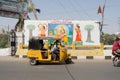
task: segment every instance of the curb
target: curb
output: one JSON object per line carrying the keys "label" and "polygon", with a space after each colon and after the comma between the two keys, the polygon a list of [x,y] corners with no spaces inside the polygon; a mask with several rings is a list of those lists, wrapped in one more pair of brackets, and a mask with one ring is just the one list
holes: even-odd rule
{"label": "curb", "polygon": [[114,57],[112,56],[72,56],[72,59],[78,59],[76,60],[83,59],[92,60],[97,59],[110,60]]}
{"label": "curb", "polygon": [[[72,56],[72,59],[78,60],[82,59],[91,60],[97,59],[106,60],[110,60],[114,57],[112,56]],[[15,55],[15,57],[22,58],[27,58],[27,56],[25,55]]]}
{"label": "curb", "polygon": [[15,55],[15,57],[20,58],[27,58],[27,55]]}

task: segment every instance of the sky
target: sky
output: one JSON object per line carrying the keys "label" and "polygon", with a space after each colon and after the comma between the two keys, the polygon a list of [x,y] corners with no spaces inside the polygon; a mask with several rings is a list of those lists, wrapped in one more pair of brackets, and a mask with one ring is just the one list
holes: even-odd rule
{"label": "sky", "polygon": [[[97,11],[99,6],[103,7],[104,3],[105,0],[33,0],[34,6],[37,8],[41,9],[41,13],[39,15],[37,12],[37,15],[40,21],[41,20],[81,20],[79,21],[88,20],[96,20],[101,21],[102,18],[101,14],[97,14]],[[104,23],[105,25],[103,27],[103,32],[112,34],[118,32],[120,32],[120,0],[106,0],[106,4],[104,14]],[[2,29],[3,28],[7,29],[8,26],[10,26],[10,29],[14,28],[14,27],[18,20],[17,19],[2,17],[0,17],[0,29],[2,25]],[[35,19],[33,13],[31,13],[29,14],[30,18],[34,20]]]}

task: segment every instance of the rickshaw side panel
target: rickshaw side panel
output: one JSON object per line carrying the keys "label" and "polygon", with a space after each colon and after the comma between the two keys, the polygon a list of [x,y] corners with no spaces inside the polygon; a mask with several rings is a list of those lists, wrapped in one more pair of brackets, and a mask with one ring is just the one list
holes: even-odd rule
{"label": "rickshaw side panel", "polygon": [[38,59],[42,59],[42,55],[40,50],[28,50],[28,55],[27,53],[28,58],[33,58]]}
{"label": "rickshaw side panel", "polygon": [[62,61],[66,60],[67,56],[67,49],[64,48],[60,48],[60,61]]}

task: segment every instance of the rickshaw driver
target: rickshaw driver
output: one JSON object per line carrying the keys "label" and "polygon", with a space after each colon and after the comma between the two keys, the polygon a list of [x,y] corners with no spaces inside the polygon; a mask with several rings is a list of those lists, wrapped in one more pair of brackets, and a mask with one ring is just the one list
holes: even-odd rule
{"label": "rickshaw driver", "polygon": [[56,40],[51,46],[51,51],[53,58],[53,60],[58,60],[59,58],[59,49],[58,44],[59,40]]}
{"label": "rickshaw driver", "polygon": [[39,45],[40,43],[39,49],[43,51],[44,52],[41,52],[44,58],[45,58],[49,57],[47,55],[49,54],[45,52],[44,51],[48,50],[44,48],[44,41],[43,40],[39,40]]}

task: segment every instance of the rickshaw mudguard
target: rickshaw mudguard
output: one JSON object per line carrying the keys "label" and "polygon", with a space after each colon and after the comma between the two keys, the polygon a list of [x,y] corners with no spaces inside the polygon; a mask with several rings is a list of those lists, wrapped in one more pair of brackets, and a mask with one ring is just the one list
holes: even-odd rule
{"label": "rickshaw mudguard", "polygon": [[67,59],[72,59],[72,58],[71,54],[67,54]]}

